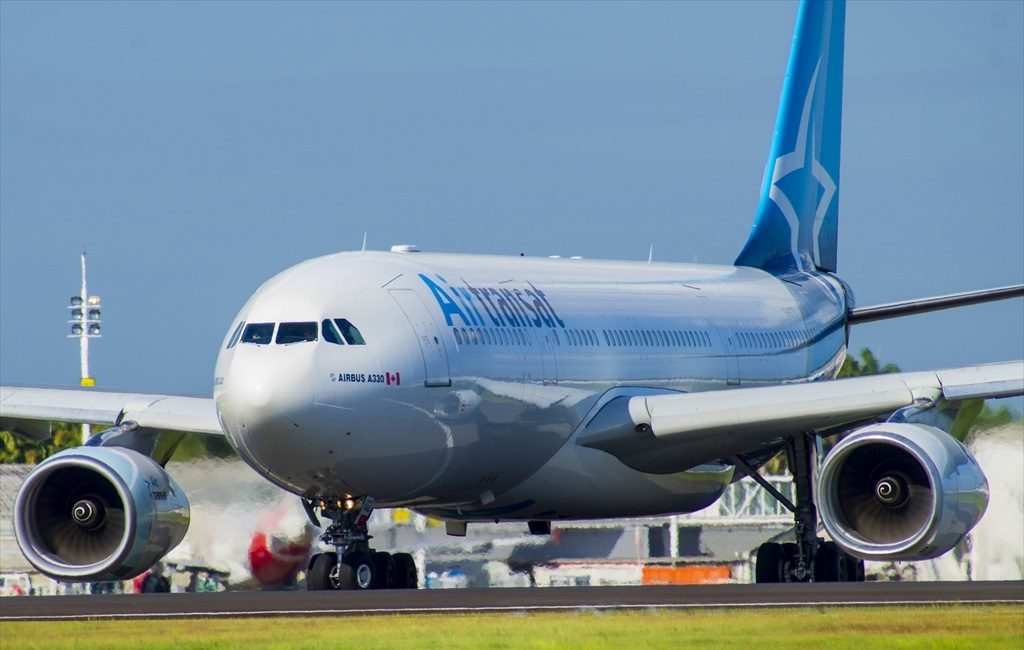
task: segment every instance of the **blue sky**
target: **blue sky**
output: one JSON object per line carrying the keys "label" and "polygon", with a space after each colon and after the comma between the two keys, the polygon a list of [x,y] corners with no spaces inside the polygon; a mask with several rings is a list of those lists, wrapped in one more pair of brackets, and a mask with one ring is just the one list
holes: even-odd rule
{"label": "blue sky", "polygon": [[[93,373],[102,387],[208,395],[218,346],[236,311],[262,280],[301,259],[358,246],[367,230],[371,249],[412,242],[432,251],[644,259],[653,242],[656,260],[731,263],[745,240],[755,211],[796,11],[793,2],[451,4],[14,2],[0,2],[0,379],[5,383],[75,384],[78,371],[77,345],[66,338],[66,299],[79,290],[78,252],[84,243],[90,254],[90,286],[105,302],[104,338],[93,346]],[[854,2],[848,6],[839,271],[865,304],[1024,282],[1024,2]],[[857,327],[851,342],[911,370],[1024,357],[1024,302],[1019,300]]]}

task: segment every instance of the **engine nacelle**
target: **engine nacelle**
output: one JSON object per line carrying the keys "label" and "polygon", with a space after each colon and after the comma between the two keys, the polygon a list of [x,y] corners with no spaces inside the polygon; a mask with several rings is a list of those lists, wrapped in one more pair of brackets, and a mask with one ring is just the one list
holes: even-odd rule
{"label": "engine nacelle", "polygon": [[183,491],[155,460],[140,453],[120,447],[76,447],[50,457],[29,474],[16,496],[14,518],[16,539],[27,560],[42,573],[61,581],[104,581],[129,579],[145,571],[177,545],[184,538],[189,522],[189,506]]}
{"label": "engine nacelle", "polygon": [[822,522],[834,541],[851,555],[868,560],[918,560],[934,558],[952,549],[980,520],[988,505],[988,483],[976,460],[961,443],[941,430],[925,425],[901,423],[884,423],[859,429],[839,443],[823,461],[817,487],[817,501]]}

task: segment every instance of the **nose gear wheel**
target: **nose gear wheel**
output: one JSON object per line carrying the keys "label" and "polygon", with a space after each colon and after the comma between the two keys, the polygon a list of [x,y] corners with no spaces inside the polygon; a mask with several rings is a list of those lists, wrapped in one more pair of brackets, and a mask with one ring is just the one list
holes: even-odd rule
{"label": "nose gear wheel", "polygon": [[360,498],[322,499],[317,502],[304,500],[303,505],[312,522],[319,525],[314,509],[319,509],[320,517],[332,520],[320,537],[321,542],[335,547],[336,551],[315,554],[311,560],[307,573],[307,589],[312,591],[321,590],[413,589],[418,587],[418,572],[413,557],[407,553],[391,553],[375,551],[369,545],[368,521],[373,509],[373,498],[366,496]]}

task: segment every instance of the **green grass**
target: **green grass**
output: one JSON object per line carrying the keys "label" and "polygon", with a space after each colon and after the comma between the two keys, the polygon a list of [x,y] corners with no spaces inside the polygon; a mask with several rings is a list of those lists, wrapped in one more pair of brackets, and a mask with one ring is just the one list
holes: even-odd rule
{"label": "green grass", "polygon": [[222,648],[382,648],[607,648],[617,650],[637,648],[816,648],[886,648],[1011,648],[1019,650],[1024,646],[1024,606],[952,606],[927,607],[664,610],[514,614],[416,615],[365,617],[313,617],[53,622],[0,622],[0,645],[4,648],[106,648],[144,647],[148,649]]}

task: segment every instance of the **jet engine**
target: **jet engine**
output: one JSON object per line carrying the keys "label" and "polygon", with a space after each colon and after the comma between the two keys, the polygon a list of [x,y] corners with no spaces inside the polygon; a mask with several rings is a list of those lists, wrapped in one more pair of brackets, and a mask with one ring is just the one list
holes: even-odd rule
{"label": "jet engine", "polygon": [[27,560],[42,573],[61,581],[105,581],[129,579],[145,571],[177,545],[185,535],[189,521],[189,505],[181,489],[156,461],[140,453],[121,447],[80,447],[60,452],[40,464],[26,479],[16,496],[14,518],[16,540]]}
{"label": "jet engine", "polygon": [[825,458],[819,475],[817,501],[822,522],[834,541],[850,555],[869,560],[920,560],[934,558],[952,549],[980,520],[988,505],[988,483],[977,462],[961,443],[943,431],[930,426],[902,423],[884,423],[859,429],[840,442]]}

